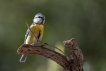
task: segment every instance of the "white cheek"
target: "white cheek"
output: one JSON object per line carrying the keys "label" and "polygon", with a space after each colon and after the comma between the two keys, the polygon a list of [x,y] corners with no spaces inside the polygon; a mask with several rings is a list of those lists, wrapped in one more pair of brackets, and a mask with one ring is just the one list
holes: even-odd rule
{"label": "white cheek", "polygon": [[37,23],[41,23],[43,21],[39,18],[35,18],[34,20],[33,18],[33,22]]}

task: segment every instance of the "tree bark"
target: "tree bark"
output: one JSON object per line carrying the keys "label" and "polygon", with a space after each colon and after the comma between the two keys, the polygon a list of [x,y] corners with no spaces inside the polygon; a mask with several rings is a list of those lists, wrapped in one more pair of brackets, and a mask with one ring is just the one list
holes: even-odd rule
{"label": "tree bark", "polygon": [[69,58],[68,56],[61,54],[57,52],[44,47],[45,46],[34,46],[26,44],[22,44],[18,49],[18,51],[17,49],[18,54],[34,54],[43,56],[47,58],[49,58],[57,63],[61,66],[67,71],[83,71],[83,64],[84,58],[82,52],[79,48],[79,47],[75,41],[75,40],[73,37],[72,39],[65,41],[63,41],[63,43],[67,49],[68,49],[72,56],[71,57],[73,58]]}

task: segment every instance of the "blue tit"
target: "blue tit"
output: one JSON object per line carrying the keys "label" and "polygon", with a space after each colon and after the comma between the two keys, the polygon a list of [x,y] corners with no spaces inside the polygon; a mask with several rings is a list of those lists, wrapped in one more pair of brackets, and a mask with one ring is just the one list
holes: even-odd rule
{"label": "blue tit", "polygon": [[[40,40],[40,42],[43,36],[43,33],[44,33],[44,23],[45,23],[45,16],[43,14],[39,13],[35,15],[34,19],[33,19],[33,23],[31,24],[31,26],[30,26],[30,30],[29,29],[26,31],[26,34],[25,34],[24,44],[30,44],[30,45],[34,45],[35,46],[38,45],[39,42],[38,40]],[[27,54],[22,54],[22,56],[21,56],[20,60],[19,60],[20,62],[25,62],[27,57]],[[34,33],[36,35],[36,37],[33,34]],[[30,30],[32,30],[30,31]],[[32,32],[34,32],[32,33]],[[32,31],[32,32],[31,31]]]}

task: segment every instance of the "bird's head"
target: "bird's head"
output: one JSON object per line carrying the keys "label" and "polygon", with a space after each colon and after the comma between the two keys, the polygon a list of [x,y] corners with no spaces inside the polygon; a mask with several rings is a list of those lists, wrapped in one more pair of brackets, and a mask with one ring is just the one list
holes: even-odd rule
{"label": "bird's head", "polygon": [[42,24],[43,25],[45,21],[45,16],[43,14],[39,13],[37,14],[36,14],[33,20],[34,23],[38,24]]}

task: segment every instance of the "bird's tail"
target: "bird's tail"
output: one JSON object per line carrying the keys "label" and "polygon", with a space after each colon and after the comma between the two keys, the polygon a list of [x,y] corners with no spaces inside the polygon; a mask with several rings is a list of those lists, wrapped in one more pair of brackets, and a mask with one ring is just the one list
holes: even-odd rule
{"label": "bird's tail", "polygon": [[21,62],[25,62],[27,57],[27,54],[22,54],[22,55],[19,61]]}

